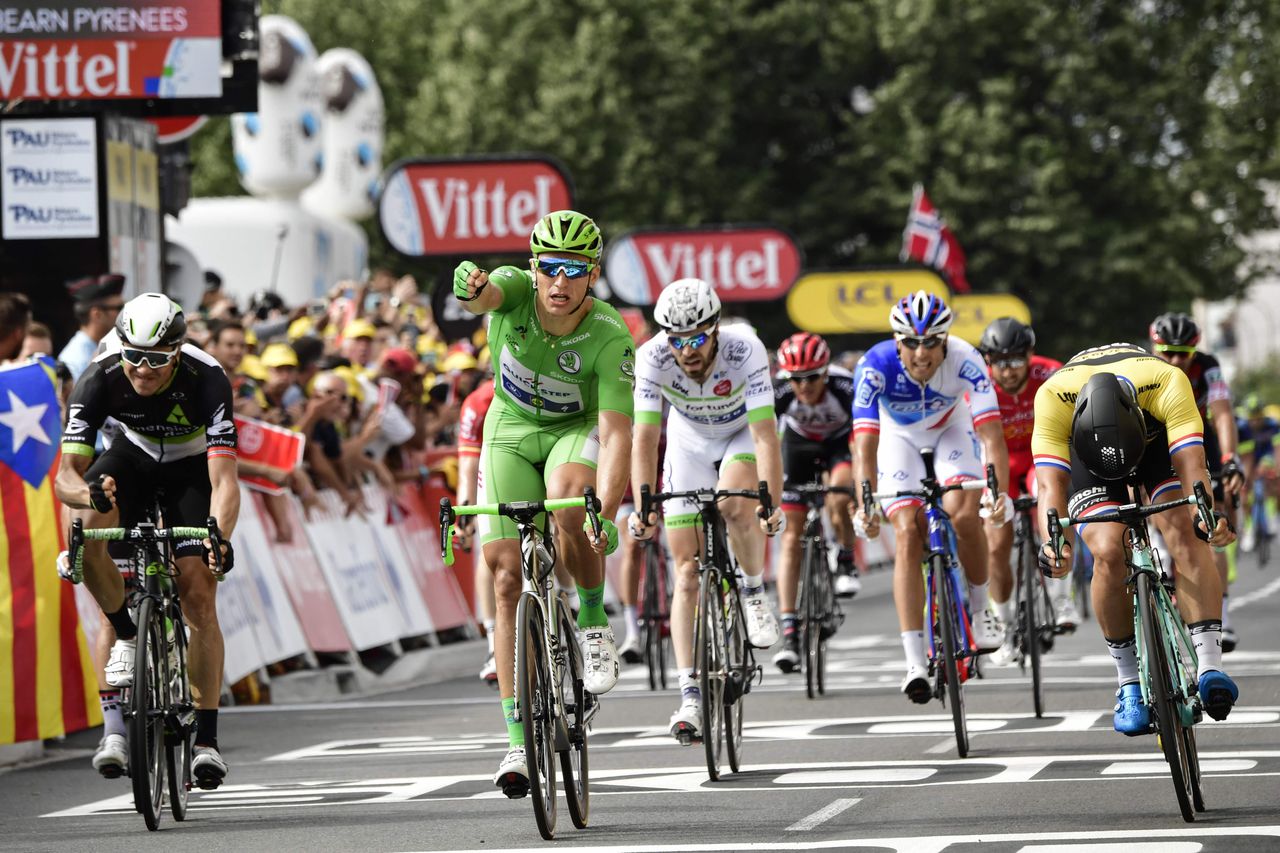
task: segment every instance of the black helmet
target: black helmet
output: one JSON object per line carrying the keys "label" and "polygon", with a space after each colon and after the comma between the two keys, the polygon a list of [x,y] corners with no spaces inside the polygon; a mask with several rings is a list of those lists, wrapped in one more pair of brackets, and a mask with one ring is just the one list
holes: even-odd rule
{"label": "black helmet", "polygon": [[1137,400],[1136,389],[1128,379],[1109,373],[1097,373],[1088,380],[1077,396],[1072,423],[1071,438],[1072,454],[1094,475],[1105,480],[1122,480],[1132,475],[1141,460],[1146,444],[1145,419]]}
{"label": "black helmet", "polygon": [[272,310],[285,310],[285,303],[282,297],[274,291],[258,290],[251,297],[249,305],[249,313],[255,315],[258,320],[265,320]]}
{"label": "black helmet", "polygon": [[1166,313],[1157,317],[1151,324],[1149,330],[1149,337],[1153,344],[1184,347],[1193,347],[1197,345],[1200,339],[1200,329],[1193,319],[1184,313]]}
{"label": "black helmet", "polygon": [[980,340],[979,349],[984,355],[1026,353],[1035,347],[1036,337],[1032,328],[1012,317],[1003,317],[995,320],[986,327]]}

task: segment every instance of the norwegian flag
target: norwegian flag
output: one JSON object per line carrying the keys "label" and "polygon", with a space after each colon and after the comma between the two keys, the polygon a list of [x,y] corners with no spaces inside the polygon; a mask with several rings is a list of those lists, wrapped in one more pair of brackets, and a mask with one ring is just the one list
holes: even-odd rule
{"label": "norwegian flag", "polygon": [[907,224],[904,230],[901,260],[915,260],[940,270],[947,276],[955,293],[970,293],[971,289],[965,274],[965,256],[959,243],[927,196],[921,184],[916,184]]}

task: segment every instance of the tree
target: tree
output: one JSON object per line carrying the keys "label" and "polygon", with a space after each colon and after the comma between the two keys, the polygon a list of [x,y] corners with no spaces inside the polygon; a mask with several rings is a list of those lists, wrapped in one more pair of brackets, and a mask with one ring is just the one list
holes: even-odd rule
{"label": "tree", "polygon": [[[343,44],[362,52],[375,68],[387,102],[387,162],[403,156],[541,150],[569,164],[581,207],[599,220],[607,236],[637,225],[771,221],[798,235],[811,268],[896,260],[913,182],[923,181],[964,245],[977,291],[1014,291],[1031,305],[1047,350],[1061,355],[1105,340],[1135,338],[1161,310],[1238,292],[1268,265],[1249,264],[1238,238],[1278,224],[1262,188],[1277,176],[1280,64],[1278,12],[1262,0],[1140,0],[1051,3],[870,0],[857,4],[794,0],[698,0],[680,5],[611,0],[543,4],[528,0],[381,0],[377,17],[360,4],[283,0],[267,8],[292,16],[306,28],[320,50]],[[197,189],[202,193],[235,191],[228,134],[211,129],[196,137]],[[789,331],[772,304],[750,312],[772,344]],[[391,260],[387,246],[373,233],[374,261]],[[446,273],[441,263],[424,263],[416,271],[436,278]]]}

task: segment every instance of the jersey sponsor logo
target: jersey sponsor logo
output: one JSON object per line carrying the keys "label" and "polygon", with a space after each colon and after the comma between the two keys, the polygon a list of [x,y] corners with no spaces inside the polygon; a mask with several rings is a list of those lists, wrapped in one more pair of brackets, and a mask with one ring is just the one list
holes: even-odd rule
{"label": "jersey sponsor logo", "polygon": [[1158,382],[1146,384],[1138,388],[1136,393],[1140,395],[1147,392],[1159,390],[1161,386],[1161,383]]}
{"label": "jersey sponsor logo", "polygon": [[744,341],[739,340],[730,342],[726,345],[723,351],[723,356],[726,362],[736,367],[741,366],[747,359],[750,353],[750,347],[748,343]]}
{"label": "jersey sponsor logo", "polygon": [[713,388],[713,393],[717,396],[722,397],[726,397],[732,392],[732,384],[727,378],[717,383]]}
{"label": "jersey sponsor logo", "polygon": [[187,417],[180,404],[175,404],[173,408],[166,419],[167,423],[184,426],[191,426],[190,422]]}
{"label": "jersey sponsor logo", "polygon": [[[870,406],[875,398],[885,390],[885,375],[871,366],[865,366],[858,377],[855,405],[860,408],[865,408]],[[897,380],[901,381],[900,373]]]}
{"label": "jersey sponsor logo", "polygon": [[576,351],[570,350],[566,350],[561,353],[557,359],[557,363],[563,371],[569,374],[575,374],[579,373],[582,367],[582,361],[580,356]]}
{"label": "jersey sponsor logo", "polygon": [[620,364],[620,369],[623,375],[630,380],[634,380],[634,365],[633,361],[629,359],[625,359]]}
{"label": "jersey sponsor logo", "polygon": [[1078,396],[1078,392],[1057,392],[1056,395],[1062,402],[1074,405]]}
{"label": "jersey sponsor logo", "polygon": [[210,424],[207,430],[207,434],[211,436],[222,436],[232,434],[235,430],[235,425],[234,421],[226,417],[225,405],[219,405],[215,411]]}
{"label": "jersey sponsor logo", "polygon": [[84,406],[78,404],[70,406],[67,424],[64,430],[64,434],[69,436],[83,433],[88,430],[89,424],[79,416]]}
{"label": "jersey sponsor logo", "polygon": [[[988,390],[990,386],[989,378],[985,370],[972,361],[966,360],[960,365],[959,376],[980,391]],[[980,386],[986,385],[985,389]]]}
{"label": "jersey sponsor logo", "polygon": [[590,331],[584,332],[571,338],[561,342],[561,346],[569,346],[580,342],[590,337]]}
{"label": "jersey sponsor logo", "polygon": [[622,324],[615,318],[603,312],[598,312],[592,315],[592,320],[599,320],[609,324],[616,328],[623,328]]}

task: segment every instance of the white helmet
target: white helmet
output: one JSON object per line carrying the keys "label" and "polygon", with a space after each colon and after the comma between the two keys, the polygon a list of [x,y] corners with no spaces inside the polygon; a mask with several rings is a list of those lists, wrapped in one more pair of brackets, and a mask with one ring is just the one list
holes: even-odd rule
{"label": "white helmet", "polygon": [[891,328],[896,334],[909,337],[925,337],[943,333],[949,329],[953,321],[953,314],[942,298],[923,290],[919,290],[900,299],[891,310],[890,319]]}
{"label": "white helmet", "polygon": [[124,305],[118,316],[115,328],[122,345],[147,348],[176,346],[182,343],[186,334],[186,323],[182,308],[162,293],[144,293],[134,298]]}
{"label": "white helmet", "polygon": [[654,309],[655,322],[667,332],[681,333],[690,331],[718,318],[721,310],[721,302],[711,285],[701,279],[685,278],[673,282],[665,287],[659,296]]}

